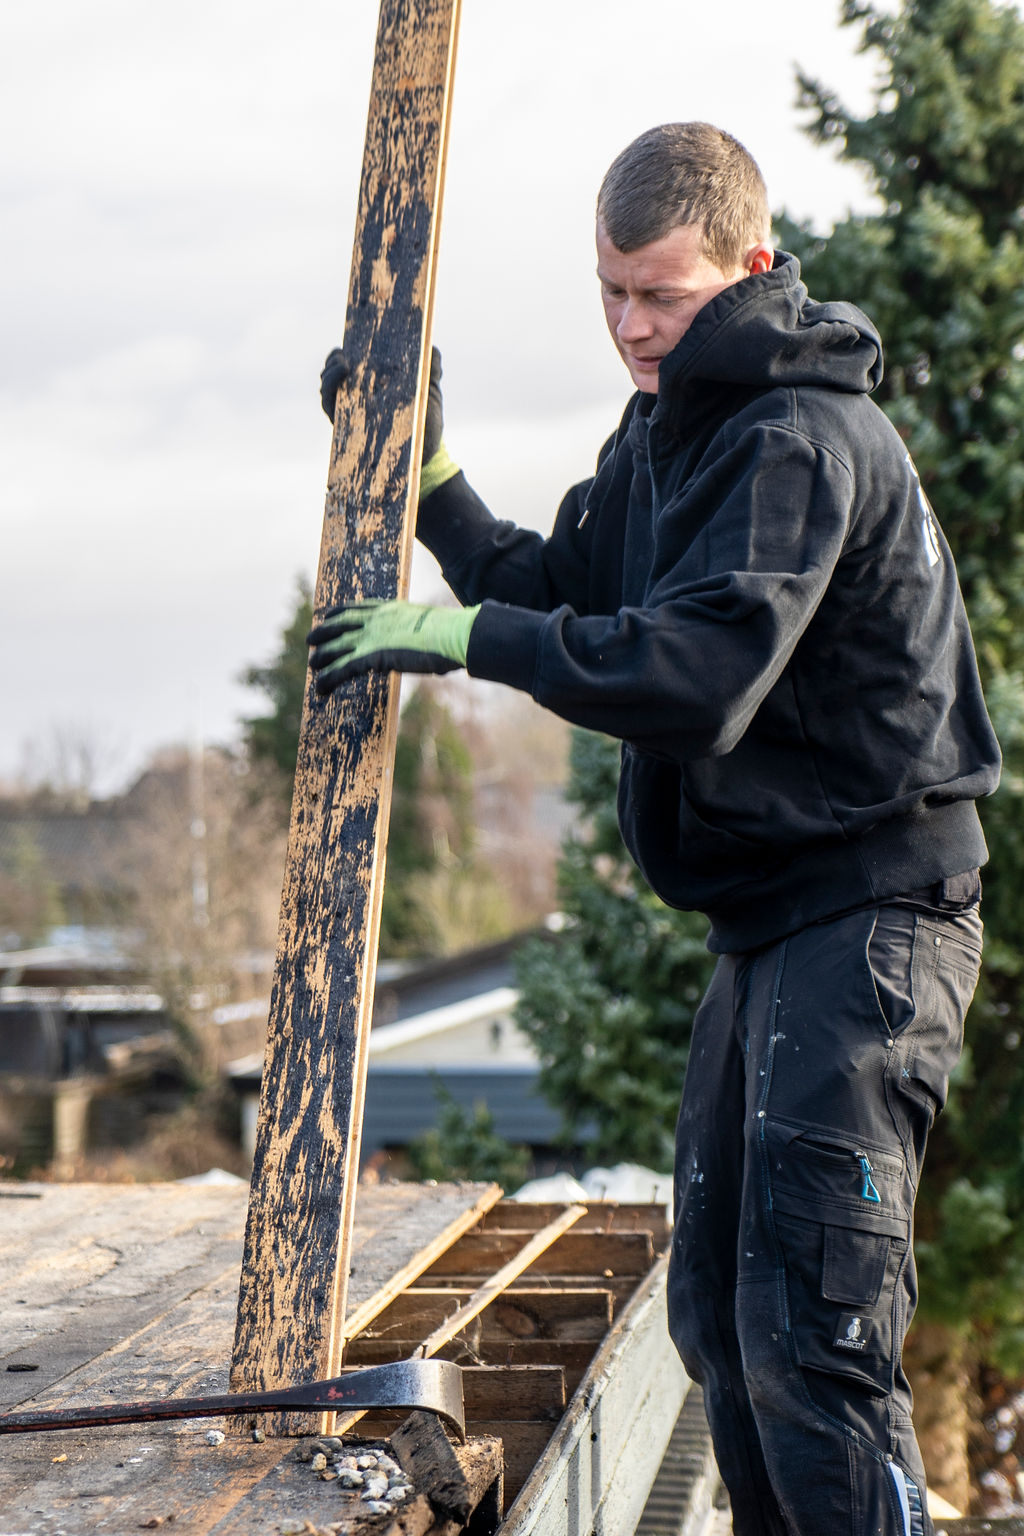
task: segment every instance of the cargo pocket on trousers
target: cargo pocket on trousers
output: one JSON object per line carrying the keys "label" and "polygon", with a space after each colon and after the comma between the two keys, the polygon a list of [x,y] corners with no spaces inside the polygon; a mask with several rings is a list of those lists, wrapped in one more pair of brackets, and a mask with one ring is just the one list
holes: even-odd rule
{"label": "cargo pocket on trousers", "polygon": [[891,1239],[888,1235],[873,1230],[826,1224],[824,1228],[822,1274],[822,1294],[824,1299],[859,1307],[874,1306],[880,1297],[885,1278]]}
{"label": "cargo pocket on trousers", "polygon": [[901,1280],[908,1247],[909,1221],[900,1204],[903,1182],[903,1158],[876,1148],[869,1153],[834,1132],[819,1133],[777,1123],[767,1128],[773,1221],[785,1272],[793,1344],[798,1362],[804,1369],[852,1379],[871,1392],[882,1396],[892,1389],[894,1366],[894,1320],[896,1289]]}

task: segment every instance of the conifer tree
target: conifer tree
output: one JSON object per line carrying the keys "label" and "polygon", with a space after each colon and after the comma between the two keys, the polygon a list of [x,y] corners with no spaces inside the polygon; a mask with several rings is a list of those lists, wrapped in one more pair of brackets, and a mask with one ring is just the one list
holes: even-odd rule
{"label": "conifer tree", "polygon": [[[966,1498],[967,1387],[980,1359],[1024,1372],[1024,958],[1019,929],[1024,906],[1024,197],[1024,23],[1016,8],[990,0],[907,0],[893,15],[863,0],[843,0],[841,24],[861,29],[861,47],[878,61],[873,110],[857,118],[829,88],[802,73],[798,102],[811,113],[809,133],[864,170],[877,207],[821,232],[782,215],[776,222],[776,243],[798,255],[812,296],[855,301],[875,321],[883,338],[887,373],[875,397],[903,436],[956,558],[1005,767],[1000,790],[980,807],[992,858],[985,872],[986,955],[979,990],[968,1019],[964,1056],[930,1144],[916,1226],[922,1301],[913,1333],[919,1429],[931,1483],[961,1505]],[[626,864],[613,822],[615,757],[613,744],[578,740],[573,786],[591,830],[564,850],[560,883],[569,926],[561,947],[528,952],[523,966],[521,1019],[542,1052],[544,1089],[589,1152],[666,1164],[692,1009],[703,980],[696,920],[661,909]]]}
{"label": "conifer tree", "polygon": [[[463,732],[445,700],[442,686],[423,678],[409,691],[399,718],[385,882],[381,911],[380,948],[386,957],[410,957],[440,954],[505,936],[520,920],[515,906],[497,875],[478,854],[474,822],[473,758]],[[282,824],[286,826],[291,803],[299,733],[308,669],[307,635],[312,623],[313,597],[309,584],[301,578],[296,585],[295,608],[280,634],[278,650],[268,663],[246,669],[242,680],[265,696],[269,711],[242,722],[249,759],[269,769]]]}
{"label": "conifer tree", "polygon": [[248,686],[262,693],[270,706],[270,712],[246,719],[243,723],[246,746],[252,760],[268,765],[275,772],[285,816],[290,806],[297,759],[299,732],[308,668],[308,649],[306,637],[312,625],[313,607],[312,587],[304,577],[296,581],[295,608],[281,635],[277,654],[266,664],[247,668],[240,679]]}
{"label": "conifer tree", "polygon": [[980,807],[992,858],[985,872],[986,953],[980,989],[969,1016],[964,1057],[947,1110],[934,1129],[918,1211],[921,1316],[942,1322],[958,1338],[1016,1370],[1024,1370],[1024,981],[1019,926],[1024,896],[1024,460],[1024,24],[1015,8],[985,0],[911,0],[894,16],[858,0],[845,0],[843,22],[862,28],[862,46],[881,62],[875,112],[857,119],[825,85],[801,75],[800,103],[812,111],[811,134],[863,168],[880,204],[877,212],[841,222],[827,238],[784,218],[778,222],[780,242],[795,252],[815,298],[852,298],[879,325],[887,369],[876,399],[901,431],[956,559],[1005,765],[1001,789]]}
{"label": "conifer tree", "polygon": [[394,768],[394,786],[387,848],[388,872],[382,905],[380,945],[385,956],[426,955],[449,949],[440,919],[441,890],[469,878],[474,868],[475,840],[471,753],[446,704],[429,682],[421,682],[402,708]]}
{"label": "conifer tree", "polygon": [[537,1047],[541,1060],[540,1089],[562,1115],[564,1140],[590,1162],[634,1161],[662,1172],[671,1169],[674,1125],[694,1012],[711,972],[712,960],[705,947],[707,922],[697,915],[668,909],[648,888],[624,850],[615,819],[618,743],[585,731],[573,732],[567,795],[580,811],[580,827],[564,843],[558,871],[559,898],[565,926],[555,945],[538,940],[523,947],[518,964],[520,991],[518,1021]]}

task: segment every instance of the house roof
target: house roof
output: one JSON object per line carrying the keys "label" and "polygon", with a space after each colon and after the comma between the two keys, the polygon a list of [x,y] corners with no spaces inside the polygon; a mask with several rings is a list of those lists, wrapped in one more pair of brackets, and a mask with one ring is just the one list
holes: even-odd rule
{"label": "house roof", "polygon": [[125,812],[117,803],[97,803],[82,811],[70,809],[33,809],[8,803],[0,805],[0,867],[13,865],[33,853],[40,859],[50,876],[66,889],[115,889],[118,883],[115,872],[114,849],[124,830]]}
{"label": "house roof", "polygon": [[538,929],[450,956],[428,961],[403,962],[398,969],[383,961],[378,967],[374,1001],[374,1030],[401,1020],[444,1008],[501,988],[514,987],[516,980],[515,955],[529,937],[549,937],[545,930]]}
{"label": "house roof", "polygon": [[[521,934],[455,955],[425,962],[380,963],[377,973],[370,1045],[370,1058],[382,1065],[391,1050],[510,1014],[516,1002],[514,956],[529,934]],[[226,1074],[238,1087],[260,1082],[264,1054],[256,1052],[226,1064]],[[216,1012],[254,1018],[257,1011],[266,1011],[266,1001],[253,1001]]]}

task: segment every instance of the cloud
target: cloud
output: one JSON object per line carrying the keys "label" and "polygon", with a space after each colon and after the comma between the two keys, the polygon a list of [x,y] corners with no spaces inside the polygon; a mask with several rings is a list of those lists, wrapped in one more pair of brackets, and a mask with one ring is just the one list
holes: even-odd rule
{"label": "cloud", "polygon": [[[4,314],[0,320],[0,483],[6,536],[0,630],[6,728],[0,775],[15,768],[24,742],[62,721],[88,719],[125,745],[122,777],[158,742],[191,736],[200,712],[207,735],[223,739],[255,702],[236,684],[243,667],[271,655],[292,601],[295,574],[316,568],[330,435],[316,396],[321,358],[342,333],[376,16],[373,0],[299,0],[285,11],[268,0],[183,0],[168,10],[115,0],[53,0],[45,7],[8,7],[0,28],[0,188],[6,229]],[[449,438],[499,512],[544,527],[566,484],[587,472],[629,389],[604,333],[592,270],[592,198],[607,162],[635,132],[666,118],[707,117],[738,133],[761,159],[776,203],[826,222],[865,194],[855,176],[801,138],[795,113],[792,50],[799,41],[800,63],[863,103],[871,73],[822,0],[792,0],[784,28],[768,5],[720,11],[647,0],[640,20],[611,0],[568,6],[521,0],[513,11],[485,4],[463,7],[435,326],[444,349]],[[417,556],[416,590],[437,585],[436,567]]]}

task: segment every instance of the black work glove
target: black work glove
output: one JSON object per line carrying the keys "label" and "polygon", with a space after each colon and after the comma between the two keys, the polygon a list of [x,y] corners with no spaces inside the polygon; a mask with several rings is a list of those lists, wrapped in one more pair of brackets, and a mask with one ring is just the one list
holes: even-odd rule
{"label": "black work glove", "polygon": [[333,348],[328,355],[320,376],[320,395],[323,410],[333,425],[335,411],[336,395],[339,388],[351,372],[351,367],[340,348]]}
{"label": "black work glove", "polygon": [[[437,347],[432,347],[422,458],[422,463],[427,464],[435,455],[441,443],[443,431],[443,399],[441,387],[442,367],[441,355]],[[337,390],[351,374],[351,366],[341,348],[334,348],[327,356],[320,378],[320,394],[323,411],[333,425]]]}

